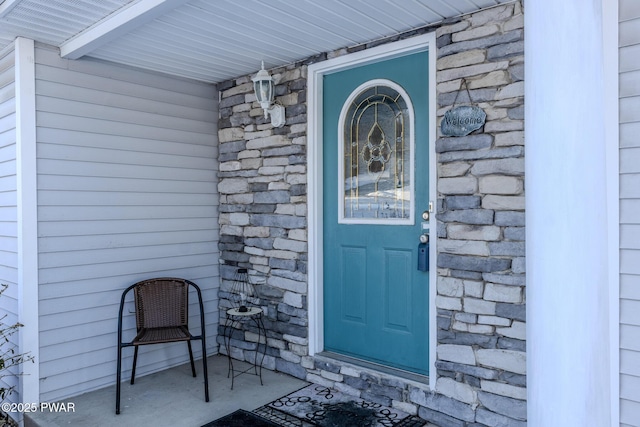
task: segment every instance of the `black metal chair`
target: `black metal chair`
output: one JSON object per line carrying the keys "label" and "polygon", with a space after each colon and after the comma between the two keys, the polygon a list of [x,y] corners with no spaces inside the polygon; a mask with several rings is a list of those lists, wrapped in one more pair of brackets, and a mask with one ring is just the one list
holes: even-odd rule
{"label": "black metal chair", "polygon": [[[197,377],[191,344],[191,340],[200,340],[202,343],[205,401],[209,403],[208,377],[205,334],[204,309],[200,288],[194,283],[188,280],[176,278],[155,278],[141,281],[130,286],[123,292],[120,304],[118,322],[118,347],[116,401],[116,414],[120,414],[121,372],[122,348],[133,346],[134,350],[133,364],[130,384],[134,384],[136,365],[139,346],[144,345],[183,341],[187,342],[193,377]],[[123,342],[122,329],[123,310],[126,296],[133,289],[134,297],[137,334],[132,341]],[[197,293],[200,311],[200,317],[201,335],[195,336],[191,334],[188,328],[188,302],[189,287],[193,287]]]}

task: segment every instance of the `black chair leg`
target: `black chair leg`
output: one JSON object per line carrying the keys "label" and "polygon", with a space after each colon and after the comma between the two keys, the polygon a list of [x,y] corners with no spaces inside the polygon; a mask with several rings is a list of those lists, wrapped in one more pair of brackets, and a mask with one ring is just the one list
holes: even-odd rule
{"label": "black chair leg", "polygon": [[138,346],[134,346],[134,351],[133,364],[132,368],[131,379],[130,384],[134,385],[136,367],[137,361],[138,350]]}
{"label": "black chair leg", "polygon": [[120,414],[120,404],[121,382],[121,354],[122,348],[119,344],[118,346],[117,369],[116,393],[116,414]]}
{"label": "black chair leg", "polygon": [[190,359],[191,366],[192,370],[192,376],[195,377],[196,377],[196,373],[193,355],[191,343],[191,341],[187,341],[188,348]]}
{"label": "black chair leg", "polygon": [[202,347],[203,369],[204,380],[205,394],[205,401],[209,403],[209,397],[208,376],[207,362],[206,347],[205,341],[206,340],[202,339]]}

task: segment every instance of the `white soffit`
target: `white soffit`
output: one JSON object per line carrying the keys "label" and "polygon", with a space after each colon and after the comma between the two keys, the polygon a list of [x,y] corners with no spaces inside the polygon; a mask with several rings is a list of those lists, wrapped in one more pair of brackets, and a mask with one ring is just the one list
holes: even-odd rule
{"label": "white soffit", "polygon": [[214,83],[255,72],[263,59],[267,68],[279,66],[332,50],[353,46],[438,22],[451,17],[512,1],[507,0],[226,0],[5,0],[0,3],[0,49],[20,35],[61,48],[63,56],[71,59],[86,56],[183,77]]}
{"label": "white soffit", "polygon": [[98,21],[103,20],[114,12],[135,0],[70,1],[66,0],[5,0],[0,6],[0,48],[13,41],[15,37],[22,36],[40,42],[58,46],[66,40],[83,31]]}

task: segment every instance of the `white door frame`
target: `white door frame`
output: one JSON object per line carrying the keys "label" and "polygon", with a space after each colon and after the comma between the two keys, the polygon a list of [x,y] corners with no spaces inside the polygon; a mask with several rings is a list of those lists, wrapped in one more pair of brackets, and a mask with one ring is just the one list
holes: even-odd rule
{"label": "white door frame", "polygon": [[[323,116],[323,75],[378,61],[383,58],[388,59],[425,50],[429,50],[429,145],[430,149],[429,180],[429,200],[436,202],[436,158],[435,151],[436,129],[436,32],[426,34],[383,45],[309,65],[307,78],[308,86],[307,190],[308,200],[308,297],[309,319],[309,354],[312,356],[324,350],[323,287],[323,149]],[[430,281],[429,306],[430,310],[429,325],[429,364],[430,372],[435,373],[436,343],[436,311],[435,307],[436,285],[436,253],[437,231],[435,215],[430,222]],[[430,381],[431,387],[435,387],[435,381]]]}

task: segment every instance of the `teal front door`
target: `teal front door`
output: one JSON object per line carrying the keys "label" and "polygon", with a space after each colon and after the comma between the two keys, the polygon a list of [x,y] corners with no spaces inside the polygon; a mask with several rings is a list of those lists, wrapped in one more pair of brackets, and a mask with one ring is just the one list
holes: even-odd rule
{"label": "teal front door", "polygon": [[323,85],[323,203],[324,350],[331,352],[428,376],[429,352],[429,272],[418,270],[420,236],[428,230],[429,192],[428,51],[423,51],[325,75]]}

